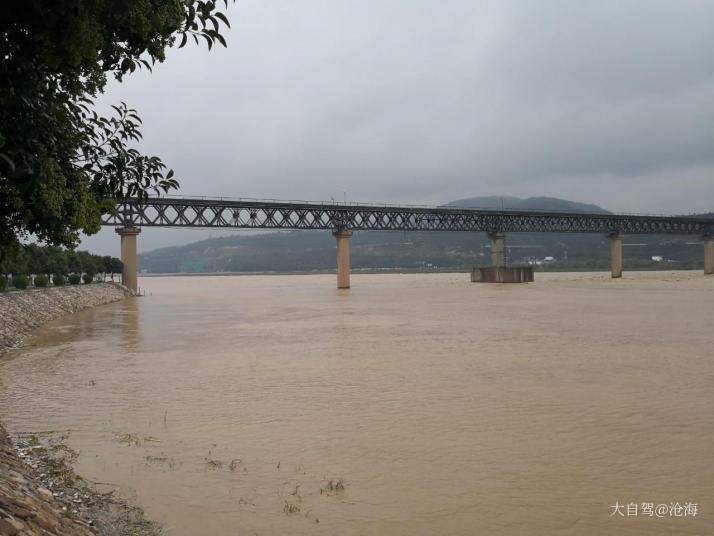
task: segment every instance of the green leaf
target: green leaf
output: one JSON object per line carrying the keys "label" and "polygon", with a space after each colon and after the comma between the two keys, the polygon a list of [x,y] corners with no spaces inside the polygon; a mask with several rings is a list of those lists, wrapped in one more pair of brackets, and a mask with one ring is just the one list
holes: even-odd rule
{"label": "green leaf", "polygon": [[230,24],[229,20],[227,18],[223,13],[217,12],[216,14],[215,12],[215,17],[218,18],[223,21],[225,25],[229,28],[231,27]]}
{"label": "green leaf", "polygon": [[14,173],[16,169],[15,165],[12,159],[5,154],[4,153],[0,153],[0,159],[4,160],[8,165],[10,169],[11,173]]}

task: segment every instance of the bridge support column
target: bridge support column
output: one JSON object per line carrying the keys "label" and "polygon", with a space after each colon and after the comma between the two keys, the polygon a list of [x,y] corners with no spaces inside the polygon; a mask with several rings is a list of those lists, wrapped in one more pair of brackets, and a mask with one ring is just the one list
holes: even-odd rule
{"label": "bridge support column", "polygon": [[498,267],[505,266],[505,233],[499,232],[495,232],[488,235],[491,241],[491,263],[492,267]]}
{"label": "bridge support column", "polygon": [[342,289],[346,289],[350,288],[350,250],[349,241],[352,235],[352,231],[348,229],[338,229],[333,232],[333,236],[335,236],[337,244],[337,288]]}
{"label": "bridge support column", "polygon": [[706,236],[703,238],[704,250],[704,272],[706,275],[710,275],[714,274],[714,236]]}
{"label": "bridge support column", "polygon": [[618,278],[622,277],[623,267],[623,235],[619,233],[613,233],[608,236],[610,241],[611,272],[612,278]]}
{"label": "bridge support column", "polygon": [[123,285],[134,291],[138,291],[137,276],[137,237],[141,229],[134,227],[124,227],[116,229],[121,238],[121,260],[123,264],[122,281]]}

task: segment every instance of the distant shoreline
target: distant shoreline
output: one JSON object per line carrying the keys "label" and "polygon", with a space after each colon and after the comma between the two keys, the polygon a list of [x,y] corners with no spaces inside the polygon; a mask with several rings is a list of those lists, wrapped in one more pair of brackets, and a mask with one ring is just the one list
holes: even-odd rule
{"label": "distant shoreline", "polygon": [[[236,276],[277,275],[333,275],[337,273],[335,269],[326,270],[288,271],[266,271],[244,272],[184,272],[162,273],[138,273],[139,277],[177,277],[200,276]],[[392,273],[465,273],[471,268],[437,269],[433,270],[413,269],[356,269],[352,268],[352,274],[362,273],[367,274]]]}
{"label": "distant shoreline", "polygon": [[[157,273],[138,273],[139,277],[180,277],[203,276],[262,276],[269,275],[273,276],[288,275],[332,275],[336,274],[335,268],[330,270],[284,271],[225,272],[179,272]],[[429,269],[389,268],[382,268],[352,269],[352,274],[415,274],[462,273],[470,273],[471,266],[465,267]],[[571,267],[559,268],[548,268],[536,267],[536,273],[600,273],[609,272],[609,268],[603,267],[581,268]],[[693,268],[673,267],[663,268],[633,267],[629,268],[625,267],[625,271],[636,272],[660,272],[683,271],[700,271],[702,268]]]}

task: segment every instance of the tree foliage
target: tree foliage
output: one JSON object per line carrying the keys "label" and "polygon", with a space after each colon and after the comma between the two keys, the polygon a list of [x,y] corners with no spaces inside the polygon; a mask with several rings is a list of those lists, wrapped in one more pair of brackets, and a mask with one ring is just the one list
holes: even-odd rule
{"label": "tree foliage", "polygon": [[16,275],[18,276],[13,276],[12,281],[12,286],[19,290],[23,290],[28,287],[29,281],[27,277],[23,275]]}
{"label": "tree foliage", "polygon": [[28,0],[4,9],[0,21],[0,260],[30,234],[48,244],[75,247],[81,231],[91,235],[99,230],[101,214],[112,211],[117,200],[129,196],[144,197],[152,193],[167,192],[179,185],[159,157],[143,155],[134,147],[141,138],[141,121],[136,111],[123,102],[113,106],[111,115],[104,117],[95,110],[95,100],[105,87],[108,75],[120,80],[138,69],[152,69],[155,64],[165,60],[167,49],[175,45],[183,46],[190,40],[207,43],[209,50],[216,42],[226,45],[220,26],[228,26],[228,20],[219,8],[228,6],[228,0],[217,6],[216,0],[124,0],[120,2],[105,0]]}
{"label": "tree foliage", "polygon": [[53,274],[64,275],[70,273],[94,275],[98,273],[108,274],[121,273],[123,268],[121,261],[116,257],[94,255],[84,251],[72,251],[53,246],[46,246],[42,247],[35,244],[31,244],[20,248],[19,253],[0,261],[0,273],[7,275],[44,275],[49,276]]}

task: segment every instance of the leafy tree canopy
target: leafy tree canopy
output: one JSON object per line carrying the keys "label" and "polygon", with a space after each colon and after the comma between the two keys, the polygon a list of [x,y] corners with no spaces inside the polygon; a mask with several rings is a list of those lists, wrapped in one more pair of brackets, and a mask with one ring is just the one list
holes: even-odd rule
{"label": "leafy tree canopy", "polygon": [[217,6],[216,0],[26,0],[5,8],[0,19],[0,260],[31,234],[49,244],[75,248],[81,231],[91,235],[99,230],[101,214],[112,211],[117,199],[132,196],[144,197],[152,193],[166,192],[178,186],[173,174],[158,157],[140,154],[132,145],[141,139],[141,120],[135,111],[123,103],[114,106],[112,115],[104,118],[94,110],[95,99],[104,89],[109,75],[119,80],[140,68],[152,69],[156,62],[164,62],[166,49],[174,45],[183,46],[190,40],[207,43],[209,50],[216,42],[227,45],[219,30],[230,23],[220,8],[227,7],[228,0]]}
{"label": "leafy tree canopy", "polygon": [[78,274],[85,273],[92,275],[99,273],[109,274],[122,272],[123,266],[120,260],[114,257],[93,255],[88,252],[67,250],[53,246],[39,246],[35,244],[31,244],[19,250],[17,254],[0,261],[0,275],[33,275],[42,274],[49,275],[54,274],[65,275],[69,272]]}

